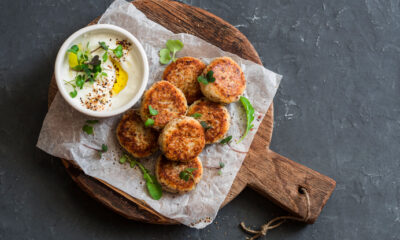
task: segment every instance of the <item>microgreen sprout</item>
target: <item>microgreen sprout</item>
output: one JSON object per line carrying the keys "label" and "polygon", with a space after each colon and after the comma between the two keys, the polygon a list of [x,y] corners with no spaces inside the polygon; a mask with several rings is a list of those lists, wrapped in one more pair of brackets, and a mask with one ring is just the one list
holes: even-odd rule
{"label": "microgreen sprout", "polygon": [[129,157],[128,155],[124,155],[120,158],[119,163],[123,164],[127,162],[129,163],[131,168],[133,168],[137,165],[141,171],[143,175],[143,179],[145,180],[147,189],[150,196],[155,200],[159,200],[162,196],[162,190],[161,186],[154,175],[150,174],[150,171],[144,167],[141,163],[134,159]]}
{"label": "microgreen sprout", "polygon": [[254,113],[255,111],[252,105],[249,100],[245,97],[241,96],[240,98],[240,102],[241,102],[245,110],[246,114],[246,121],[247,119],[246,125],[246,129],[244,133],[238,142],[239,143],[246,137],[248,133],[254,126],[252,123],[254,119]]}
{"label": "microgreen sprout", "polygon": [[193,172],[198,169],[196,168],[185,168],[184,170],[180,172],[179,177],[183,180],[187,182],[191,177],[193,180]]}
{"label": "microgreen sprout", "polygon": [[202,115],[202,114],[195,112],[197,113],[195,113],[190,116],[197,119],[203,116]]}
{"label": "microgreen sprout", "polygon": [[215,82],[215,79],[213,75],[215,73],[211,70],[209,71],[208,71],[205,77],[201,75],[197,77],[198,82],[203,83],[201,84],[207,85],[207,84]]}
{"label": "microgreen sprout", "polygon": [[[167,40],[166,44],[166,48],[161,49],[159,53],[160,59],[160,63],[163,64],[167,64],[172,60],[174,63],[176,60],[176,53],[181,50],[184,46],[184,44],[179,40]],[[171,58],[171,54],[172,52],[172,56]]]}

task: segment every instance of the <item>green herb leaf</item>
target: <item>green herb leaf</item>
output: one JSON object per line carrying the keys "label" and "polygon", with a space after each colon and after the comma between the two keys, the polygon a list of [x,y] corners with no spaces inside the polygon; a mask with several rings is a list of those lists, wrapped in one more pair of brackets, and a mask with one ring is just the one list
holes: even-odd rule
{"label": "green herb leaf", "polygon": [[184,170],[180,172],[179,176],[182,180],[187,181],[191,178],[193,178],[193,171],[197,170],[197,168],[188,168],[184,169]]}
{"label": "green herb leaf", "polygon": [[171,61],[170,50],[165,48],[163,49],[161,49],[159,53],[160,59],[161,60],[159,60],[161,64],[167,64]]}
{"label": "green herb leaf", "polygon": [[75,98],[77,95],[77,91],[74,87],[74,90],[70,92],[69,93],[69,94],[71,98]]}
{"label": "green herb leaf", "polygon": [[101,75],[103,76],[107,76],[109,75],[105,72],[102,72]]}
{"label": "green herb leaf", "polygon": [[90,76],[92,72],[89,68],[90,67],[86,64],[83,64],[82,63],[81,68],[85,73],[86,75]]}
{"label": "green herb leaf", "polygon": [[77,51],[76,56],[77,54],[78,63],[81,63],[85,61],[85,59],[84,55],[82,51]]}
{"label": "green herb leaf", "polygon": [[146,181],[146,185],[149,193],[151,197],[155,200],[159,200],[162,196],[162,188],[160,184],[158,182],[155,176],[149,174],[151,181]]}
{"label": "green herb leaf", "polygon": [[123,49],[122,45],[118,45],[113,51],[115,55],[117,58],[121,58],[123,55]]}
{"label": "green herb leaf", "polygon": [[166,42],[166,46],[170,51],[171,53],[172,51],[172,61],[176,62],[175,61],[176,59],[175,56],[176,52],[180,51],[183,47],[184,46],[182,42],[179,40],[169,40]]}
{"label": "green herb leaf", "polygon": [[130,162],[130,167],[132,168],[138,165],[143,175],[143,179],[145,180],[147,189],[149,193],[150,196],[155,200],[159,200],[162,196],[162,188],[155,176],[151,175],[147,169],[139,162],[133,159],[131,159],[126,155],[122,156],[126,158],[127,159],[123,162],[128,161]]}
{"label": "green herb leaf", "polygon": [[183,180],[187,182],[189,179],[189,174],[187,172],[183,171],[181,171],[179,175],[179,177]]}
{"label": "green herb leaf", "polygon": [[104,153],[108,151],[108,146],[106,144],[102,144],[101,152]]}
{"label": "green herb leaf", "polygon": [[96,120],[87,120],[86,123],[89,124],[96,124],[100,121]]}
{"label": "green herb leaf", "polygon": [[215,82],[215,78],[213,76],[213,72],[211,69],[206,75],[208,82],[211,83]]}
{"label": "green herb leaf", "polygon": [[93,131],[94,133],[93,128],[93,127],[89,125],[87,125],[85,124],[82,128],[83,131],[89,135],[93,135]]}
{"label": "green herb leaf", "polygon": [[119,162],[122,164],[124,164],[127,160],[127,159],[126,155],[124,155],[120,158]]}
{"label": "green herb leaf", "polygon": [[77,75],[75,78],[75,82],[76,86],[80,88],[81,89],[82,89],[85,82],[84,77],[81,75]]}
{"label": "green herb leaf", "polygon": [[209,71],[208,71],[205,77],[201,75],[197,77],[198,82],[203,83],[201,84],[207,85],[207,84],[215,82],[215,78],[213,76],[213,71],[211,70]]}
{"label": "green herb leaf", "polygon": [[107,46],[105,42],[99,42],[99,44],[101,47],[102,48],[107,51],[109,47]]}
{"label": "green herb leaf", "polygon": [[222,175],[222,170],[218,170],[218,175]]}
{"label": "green herb leaf", "polygon": [[222,162],[219,163],[220,167],[220,168],[224,168],[225,166],[226,165]]}
{"label": "green herb leaf", "polygon": [[220,144],[225,144],[231,141],[232,137],[233,136],[229,136],[220,141]]}
{"label": "green herb leaf", "polygon": [[200,121],[201,126],[206,130],[210,129],[211,128],[213,127],[209,125],[208,124],[208,123],[204,121]]}
{"label": "green herb leaf", "polygon": [[108,52],[106,51],[103,55],[102,57],[103,63],[107,61],[108,57]]}
{"label": "green herb leaf", "polygon": [[145,122],[145,126],[148,127],[155,125],[154,124],[154,120],[150,118],[148,118]]}
{"label": "green herb leaf", "polygon": [[83,69],[82,65],[78,65],[72,68],[72,69],[76,71],[82,71]]}
{"label": "green herb leaf", "polygon": [[67,52],[71,52],[72,53],[77,54],[78,50],[79,52],[79,47],[77,45],[73,45],[70,49],[67,50]]}
{"label": "green herb leaf", "polygon": [[240,142],[247,136],[248,132],[252,129],[254,125],[252,123],[254,119],[254,113],[255,111],[249,100],[245,97],[241,96],[240,98],[240,102],[241,102],[245,110],[246,114],[247,123],[246,124],[246,129],[243,135],[240,139],[239,142]]}
{"label": "green herb leaf", "polygon": [[152,116],[156,116],[158,113],[159,112],[155,109],[151,107],[153,106],[149,105],[148,108],[149,108],[149,112]]}
{"label": "green herb leaf", "polygon": [[130,161],[130,167],[133,168],[136,166],[136,162],[132,161]]}
{"label": "green herb leaf", "polygon": [[198,113],[195,113],[190,116],[197,119],[203,116],[201,115],[203,114]]}
{"label": "green herb leaf", "polygon": [[203,84],[206,85],[209,83],[207,79],[206,78],[202,76],[198,76],[197,80],[199,80],[197,81]]}

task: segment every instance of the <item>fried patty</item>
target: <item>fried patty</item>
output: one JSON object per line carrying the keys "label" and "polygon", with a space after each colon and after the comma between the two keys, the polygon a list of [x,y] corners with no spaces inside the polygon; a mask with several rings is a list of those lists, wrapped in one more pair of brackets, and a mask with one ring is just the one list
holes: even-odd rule
{"label": "fried patty", "polygon": [[147,157],[156,151],[158,148],[157,140],[158,136],[158,132],[151,128],[146,128],[142,120],[139,115],[138,111],[134,110],[130,110],[124,114],[118,125],[116,132],[117,138],[121,146],[134,157],[139,158]]}
{"label": "fried patty", "polygon": [[206,66],[202,61],[196,58],[192,57],[182,57],[168,65],[164,71],[162,79],[172,83],[181,90],[184,94],[189,104],[200,98],[202,95],[199,84],[197,78],[203,71]]}
{"label": "fried patty", "polygon": [[[162,129],[168,122],[174,119],[185,115],[187,110],[187,102],[185,97],[181,90],[180,90],[172,84],[166,81],[160,81],[153,84],[150,89],[146,91],[143,97],[142,104],[140,109],[140,113],[141,117],[144,122],[149,118],[153,119],[154,123],[152,127],[158,130]],[[149,111],[149,104],[154,109],[158,111],[157,115],[152,116]]]}
{"label": "fried patty", "polygon": [[[203,170],[202,164],[199,158],[196,158],[189,162],[183,162],[171,161],[164,157],[166,156],[160,156],[157,160],[155,168],[155,173],[158,181],[161,185],[164,190],[174,193],[183,193],[188,192],[194,189],[196,185],[200,180],[202,176]],[[180,177],[180,173],[188,169],[194,169],[189,177],[188,181],[186,181]]]}
{"label": "fried patty", "polygon": [[178,119],[173,120],[166,125],[162,131],[159,137],[158,142],[161,150],[167,158],[171,160],[184,162],[191,161],[199,155],[203,149],[205,145],[205,137],[203,128],[199,122],[195,119],[191,117],[183,117]]}
{"label": "fried patty", "polygon": [[202,92],[209,100],[226,104],[237,101],[244,91],[246,87],[246,82],[244,74],[239,65],[235,61],[228,57],[221,57],[213,60],[204,70],[202,75],[205,76],[211,69],[213,72],[213,77],[215,78],[215,82],[211,82],[207,84],[200,83],[200,87]]}
{"label": "fried patty", "polygon": [[205,138],[206,144],[209,144],[217,142],[223,138],[228,131],[230,126],[230,115],[227,109],[222,104],[213,102],[203,98],[194,102],[189,108],[187,115],[189,116],[193,116],[196,114],[201,116],[195,118],[200,122],[204,120],[210,128],[205,129]]}

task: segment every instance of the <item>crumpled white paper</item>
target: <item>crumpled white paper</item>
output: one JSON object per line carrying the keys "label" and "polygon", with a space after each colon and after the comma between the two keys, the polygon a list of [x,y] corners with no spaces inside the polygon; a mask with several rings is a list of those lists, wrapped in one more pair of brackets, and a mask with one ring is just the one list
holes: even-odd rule
{"label": "crumpled white paper", "polygon": [[[132,196],[145,202],[155,210],[165,216],[178,221],[188,226],[196,228],[203,228],[212,222],[228,193],[246,155],[232,150],[226,145],[216,144],[207,146],[200,155],[204,168],[204,176],[194,191],[180,195],[164,192],[162,198],[157,201],[149,197],[140,170],[136,168],[130,168],[128,164],[123,165],[118,162],[122,152],[115,135],[116,127],[121,116],[102,119],[94,126],[95,132],[94,136],[85,134],[82,130],[85,121],[91,118],[76,111],[65,102],[61,95],[57,94],[45,118],[40,134],[37,147],[50,154],[58,157],[75,161],[87,175],[100,179],[110,184]],[[187,34],[175,34],[158,24],[150,20],[132,4],[122,0],[116,0],[104,13],[99,22],[117,25],[131,32],[142,44],[149,60],[150,74],[147,88],[155,82],[160,80],[165,66],[159,64],[158,50],[164,48],[167,39],[180,39],[184,44],[184,49],[178,53],[178,57],[187,56],[198,57],[208,64],[214,57],[228,56],[234,59],[241,67],[245,74],[247,81],[247,88],[244,95],[249,99],[255,110],[254,128],[242,142],[237,144],[235,140],[239,139],[244,131],[246,124],[246,118],[243,108],[239,102],[228,105],[228,109],[231,115],[231,125],[228,135],[233,135],[232,147],[238,150],[247,152],[260,124],[270,105],[280,83],[281,76],[272,72],[257,64],[243,59],[233,54],[224,51],[195,36]],[[107,144],[109,150],[100,159],[97,153],[84,145],[100,148],[103,143]],[[152,171],[158,153],[149,158],[140,161]],[[217,169],[209,167],[218,167],[221,161],[225,164],[220,176]]]}

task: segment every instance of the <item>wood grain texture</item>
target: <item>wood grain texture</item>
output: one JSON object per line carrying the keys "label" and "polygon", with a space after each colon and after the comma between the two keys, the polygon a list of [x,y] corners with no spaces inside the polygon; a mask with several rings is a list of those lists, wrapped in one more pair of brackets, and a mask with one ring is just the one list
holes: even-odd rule
{"label": "wood grain texture", "polygon": [[[299,186],[306,188],[310,194],[311,204],[311,215],[309,219],[310,223],[315,221],[326,202],[329,198],[335,186],[335,181],[269,150],[273,127],[273,107],[272,103],[259,129],[248,154],[222,206],[226,205],[240,193],[248,185],[295,216],[304,217],[306,213],[304,196],[298,190]],[[254,48],[244,35],[231,25],[220,18],[204,10],[176,2],[164,0],[138,0],[132,3],[149,18],[176,33],[186,32],[199,37],[225,50],[236,54],[244,58],[262,64]],[[100,180],[87,176],[75,165],[71,161],[63,160],[64,165],[74,181],[88,194],[116,212],[127,218],[140,221],[158,224],[178,224],[173,220],[165,217],[150,208],[147,204]],[[54,75],[49,88],[49,107],[57,92]],[[95,24],[99,19],[95,19],[91,24]]]}

